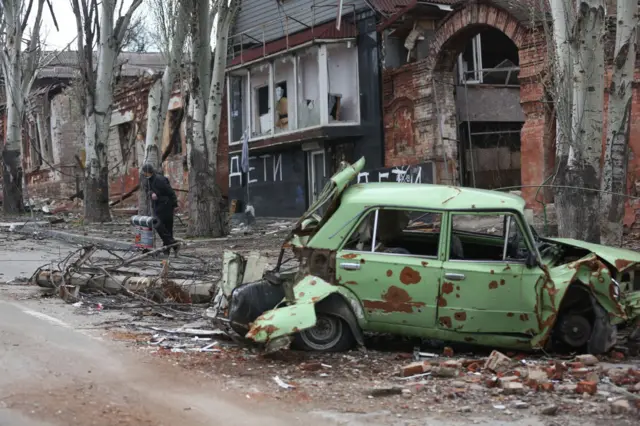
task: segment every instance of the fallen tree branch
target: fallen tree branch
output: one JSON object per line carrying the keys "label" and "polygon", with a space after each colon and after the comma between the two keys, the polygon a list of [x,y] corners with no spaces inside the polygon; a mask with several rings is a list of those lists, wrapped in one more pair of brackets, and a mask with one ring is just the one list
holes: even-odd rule
{"label": "fallen tree branch", "polygon": [[126,266],[138,261],[156,254],[162,251],[175,247],[179,246],[182,242],[176,242],[176,243],[158,248],[154,250],[147,252],[124,261],[119,265],[109,269],[111,270]]}

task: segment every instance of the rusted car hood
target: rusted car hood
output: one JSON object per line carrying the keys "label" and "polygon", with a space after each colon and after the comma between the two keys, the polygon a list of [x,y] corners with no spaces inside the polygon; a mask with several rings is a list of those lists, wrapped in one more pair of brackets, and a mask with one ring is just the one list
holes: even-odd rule
{"label": "rusted car hood", "polygon": [[621,272],[632,267],[640,262],[640,253],[631,250],[606,246],[598,244],[590,243],[578,240],[563,238],[545,238],[547,240],[564,245],[587,250],[593,253],[606,262],[614,266],[617,270]]}

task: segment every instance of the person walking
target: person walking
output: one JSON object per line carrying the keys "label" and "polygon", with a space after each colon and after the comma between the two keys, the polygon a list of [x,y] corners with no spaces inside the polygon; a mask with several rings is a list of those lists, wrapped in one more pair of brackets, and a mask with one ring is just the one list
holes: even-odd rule
{"label": "person walking", "polygon": [[[143,166],[142,170],[145,181],[144,185],[147,196],[151,201],[154,216],[158,219],[159,223],[156,230],[163,243],[163,246],[169,246],[177,242],[173,236],[173,219],[174,211],[178,206],[177,196],[170,184],[168,178],[156,172],[152,165],[147,163]],[[170,255],[171,248],[165,249],[165,254]],[[173,247],[177,256],[178,250],[178,246]]]}

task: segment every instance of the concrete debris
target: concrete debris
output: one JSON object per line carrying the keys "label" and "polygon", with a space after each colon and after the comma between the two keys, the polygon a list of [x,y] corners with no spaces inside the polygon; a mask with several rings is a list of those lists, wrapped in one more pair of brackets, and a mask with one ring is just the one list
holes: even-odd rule
{"label": "concrete debris", "polygon": [[498,351],[494,350],[486,361],[484,367],[486,369],[498,373],[507,371],[511,367],[512,361],[510,358]]}
{"label": "concrete debris", "polygon": [[628,400],[625,399],[622,399],[612,402],[610,406],[611,414],[617,415],[622,414],[627,414],[632,412],[632,408],[631,405]]}
{"label": "concrete debris", "polygon": [[576,362],[580,362],[581,363],[585,366],[593,366],[598,364],[599,363],[599,359],[595,356],[590,354],[584,354],[582,355],[578,355],[575,359]]}
{"label": "concrete debris", "polygon": [[542,415],[553,416],[557,415],[557,414],[559,410],[559,406],[555,404],[544,406],[540,412]]}

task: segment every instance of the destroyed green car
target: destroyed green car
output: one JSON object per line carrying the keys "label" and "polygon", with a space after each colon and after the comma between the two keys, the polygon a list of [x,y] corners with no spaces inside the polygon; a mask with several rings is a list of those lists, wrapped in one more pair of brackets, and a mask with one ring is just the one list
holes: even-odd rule
{"label": "destroyed green car", "polygon": [[[247,338],[265,344],[269,351],[294,343],[301,348],[320,351],[341,351],[363,342],[363,332],[385,333],[524,350],[548,348],[603,354],[615,345],[619,328],[629,326],[640,316],[640,280],[640,253],[573,240],[542,238],[525,221],[523,198],[500,192],[428,184],[380,183],[348,185],[364,167],[363,159],[333,175],[315,205],[300,219],[285,242],[276,268],[263,276],[245,277],[246,260],[237,254],[225,253],[224,278],[211,314]],[[283,259],[286,250],[292,250],[299,265],[285,271]],[[640,334],[631,326],[633,339]]]}

